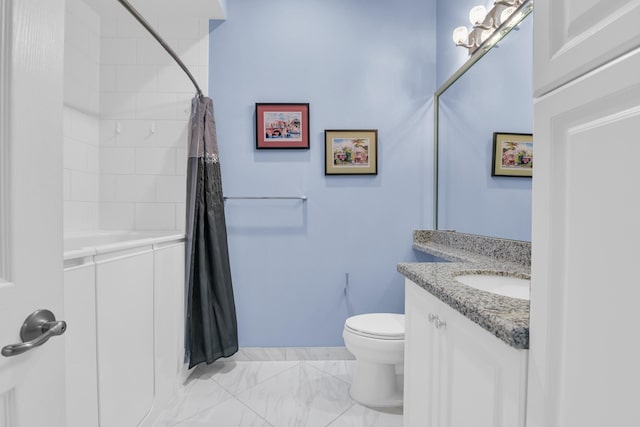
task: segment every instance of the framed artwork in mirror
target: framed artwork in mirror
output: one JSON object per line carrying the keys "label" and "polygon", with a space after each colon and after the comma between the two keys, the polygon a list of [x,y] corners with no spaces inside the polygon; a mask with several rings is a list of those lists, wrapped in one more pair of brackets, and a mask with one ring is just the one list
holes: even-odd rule
{"label": "framed artwork in mirror", "polygon": [[309,149],[309,103],[255,103],[255,109],[256,131],[256,149]]}
{"label": "framed artwork in mirror", "polygon": [[533,153],[533,134],[509,133],[494,132],[493,137],[492,176],[523,177],[532,177],[534,160]]}
{"label": "framed artwork in mirror", "polygon": [[325,175],[377,175],[377,130],[325,130]]}

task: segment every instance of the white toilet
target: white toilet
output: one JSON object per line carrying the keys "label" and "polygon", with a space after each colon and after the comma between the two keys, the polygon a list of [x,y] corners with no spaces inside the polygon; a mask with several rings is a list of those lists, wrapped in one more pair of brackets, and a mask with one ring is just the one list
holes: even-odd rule
{"label": "white toilet", "polygon": [[343,333],[346,348],[355,356],[356,366],[350,390],[351,398],[364,405],[374,407],[397,407],[402,406],[403,399],[402,392],[402,377],[404,357],[404,315],[387,313],[370,313],[351,317],[346,320]]}

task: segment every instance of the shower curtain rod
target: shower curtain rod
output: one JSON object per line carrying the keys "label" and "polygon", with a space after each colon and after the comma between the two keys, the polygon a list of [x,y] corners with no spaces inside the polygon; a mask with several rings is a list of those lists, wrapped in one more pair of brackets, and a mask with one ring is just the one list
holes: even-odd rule
{"label": "shower curtain rod", "polygon": [[195,79],[189,70],[174,51],[172,49],[165,41],[151,26],[139,12],[126,0],[117,0],[128,12],[137,19],[140,23],[162,46],[173,58],[187,75],[195,87],[198,96],[202,96],[202,92]]}

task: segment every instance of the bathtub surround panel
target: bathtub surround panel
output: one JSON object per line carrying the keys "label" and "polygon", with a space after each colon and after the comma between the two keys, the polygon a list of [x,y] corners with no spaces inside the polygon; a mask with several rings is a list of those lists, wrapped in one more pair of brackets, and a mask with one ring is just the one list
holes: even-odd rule
{"label": "bathtub surround panel", "polygon": [[[307,202],[281,201],[226,201],[230,254],[241,347],[308,346],[343,346],[342,331],[346,317],[366,312],[403,312],[402,278],[393,272],[398,260],[415,260],[415,253],[405,244],[416,224],[431,224],[429,201],[431,197],[431,127],[435,50],[435,1],[402,0],[395,8],[375,1],[362,8],[362,2],[332,0],[301,2],[286,0],[274,7],[270,3],[257,0],[241,0],[228,3],[229,21],[212,23],[210,41],[211,88],[215,103],[225,196],[307,195]],[[255,150],[255,102],[310,102],[310,150]],[[324,129],[379,129],[379,168],[377,176],[324,177]],[[350,274],[349,290],[345,296],[345,272]],[[285,217],[274,217],[274,212],[284,212]]]}
{"label": "bathtub surround panel", "polygon": [[143,247],[125,258],[107,258],[96,262],[97,321],[99,398],[100,410],[100,426],[113,427],[128,425],[138,425],[147,413],[153,402],[154,388],[154,376],[153,363],[148,363],[154,359],[153,332],[153,254],[150,248]]}
{"label": "bathtub surround panel", "polygon": [[176,392],[182,385],[187,373],[184,364],[184,289],[183,285],[184,279],[184,246],[182,242],[171,241],[164,243],[155,243],[154,248],[154,344],[155,357],[154,370],[155,374],[153,415],[163,409],[167,403],[175,398]]}
{"label": "bathtub surround panel", "polygon": [[183,360],[184,331],[181,326],[184,313],[183,285],[184,281],[184,236],[153,233],[100,232],[91,234],[75,233],[65,238],[65,308],[75,325],[67,340],[67,402],[70,415],[68,427],[113,426],[136,425],[151,426],[156,415],[174,398],[186,375]]}
{"label": "bathtub surround panel", "polygon": [[65,320],[71,327],[65,332],[66,352],[66,381],[67,427],[98,427],[98,397],[97,392],[98,386],[97,363],[96,315],[95,265],[92,258],[88,260],[81,260],[79,266],[66,268],[64,274]]}

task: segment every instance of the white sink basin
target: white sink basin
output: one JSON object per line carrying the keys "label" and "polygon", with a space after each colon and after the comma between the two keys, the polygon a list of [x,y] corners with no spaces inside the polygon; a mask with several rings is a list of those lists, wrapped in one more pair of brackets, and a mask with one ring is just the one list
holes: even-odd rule
{"label": "white sink basin", "polygon": [[508,297],[529,300],[530,298],[530,280],[520,278],[505,276],[477,274],[456,276],[455,279],[461,283],[474,288]]}

